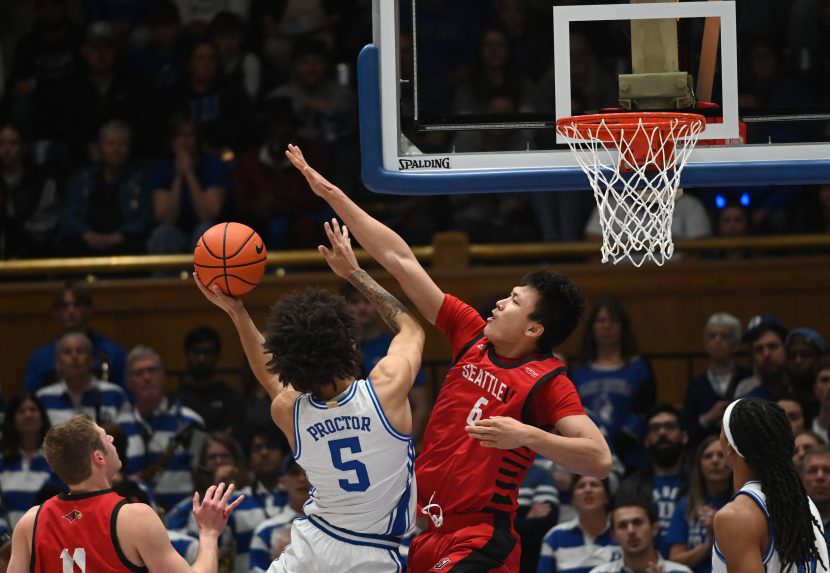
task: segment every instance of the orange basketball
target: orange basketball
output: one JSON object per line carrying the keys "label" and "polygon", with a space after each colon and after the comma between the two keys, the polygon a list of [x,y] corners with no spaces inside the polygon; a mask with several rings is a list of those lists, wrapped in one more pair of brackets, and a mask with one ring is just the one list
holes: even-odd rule
{"label": "orange basketball", "polygon": [[215,284],[227,295],[238,296],[252,290],[260,281],[265,271],[267,256],[263,241],[255,231],[246,225],[234,222],[218,223],[206,231],[198,240],[194,253],[194,266],[200,280],[205,286],[210,287]]}

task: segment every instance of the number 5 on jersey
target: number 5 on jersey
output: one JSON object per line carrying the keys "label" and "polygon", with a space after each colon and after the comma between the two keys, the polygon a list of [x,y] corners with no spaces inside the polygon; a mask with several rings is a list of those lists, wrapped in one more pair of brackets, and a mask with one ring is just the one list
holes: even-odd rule
{"label": "number 5 on jersey", "polygon": [[357,482],[353,482],[347,479],[341,479],[337,482],[343,490],[349,492],[364,492],[369,488],[370,484],[368,473],[365,464],[357,460],[344,461],[342,458],[342,450],[347,449],[353,453],[360,453],[362,450],[359,440],[356,436],[348,438],[333,440],[328,443],[334,467],[345,472],[352,471],[356,473]]}
{"label": "number 5 on jersey", "polygon": [[489,403],[488,399],[484,397],[480,397],[477,401],[471,410],[467,418],[467,425],[472,426],[476,424],[481,418],[483,414],[483,407]]}

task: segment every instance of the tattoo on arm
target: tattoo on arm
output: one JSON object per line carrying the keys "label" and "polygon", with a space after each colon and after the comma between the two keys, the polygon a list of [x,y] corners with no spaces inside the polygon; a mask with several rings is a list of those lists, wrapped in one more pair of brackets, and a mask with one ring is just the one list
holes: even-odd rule
{"label": "tattoo on arm", "polygon": [[360,269],[349,276],[348,281],[360,292],[366,297],[386,323],[390,326],[394,333],[398,333],[399,329],[395,317],[402,313],[409,313],[404,305],[381,286],[364,270]]}

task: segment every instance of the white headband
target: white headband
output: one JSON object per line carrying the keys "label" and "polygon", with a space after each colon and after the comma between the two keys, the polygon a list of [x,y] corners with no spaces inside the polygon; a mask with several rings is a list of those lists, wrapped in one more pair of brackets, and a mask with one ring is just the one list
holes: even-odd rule
{"label": "white headband", "polygon": [[727,441],[737,454],[743,459],[745,458],[738,448],[733,438],[730,426],[730,420],[733,408],[741,400],[739,399],[729,404],[724,412],[722,424]]}

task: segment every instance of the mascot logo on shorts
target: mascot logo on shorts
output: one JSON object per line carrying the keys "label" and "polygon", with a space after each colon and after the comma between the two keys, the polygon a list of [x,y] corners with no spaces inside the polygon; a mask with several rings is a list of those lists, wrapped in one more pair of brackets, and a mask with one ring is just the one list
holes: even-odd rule
{"label": "mascot logo on shorts", "polygon": [[434,565],[433,569],[436,570],[440,570],[451,563],[452,561],[450,558],[446,557],[442,558],[439,562]]}
{"label": "mascot logo on shorts", "polygon": [[62,516],[63,518],[72,523],[81,519],[83,514],[77,510],[73,510]]}

